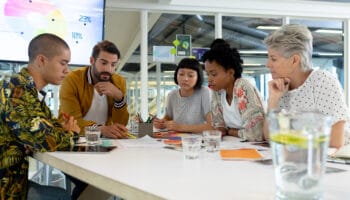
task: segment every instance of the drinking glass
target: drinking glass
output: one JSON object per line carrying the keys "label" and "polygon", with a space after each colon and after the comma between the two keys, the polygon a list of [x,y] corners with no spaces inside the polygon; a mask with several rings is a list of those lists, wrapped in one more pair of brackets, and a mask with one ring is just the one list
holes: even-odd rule
{"label": "drinking glass", "polygon": [[277,188],[276,199],[296,199],[300,200],[313,199],[322,199],[323,196],[322,181],[325,169],[325,163],[329,141],[330,129],[330,121],[328,117],[316,112],[292,112],[274,111],[269,113],[268,118],[270,143],[272,152],[275,174],[275,180]]}
{"label": "drinking glass", "polygon": [[221,135],[222,137],[221,131],[217,130],[206,130],[204,131],[203,132],[203,136],[204,142],[206,149],[207,152],[216,152],[220,150]]}
{"label": "drinking glass", "polygon": [[85,128],[85,135],[86,141],[88,145],[95,145],[100,144],[100,137],[101,133],[100,128],[99,126],[88,126],[86,127]]}
{"label": "drinking glass", "polygon": [[186,159],[197,159],[199,158],[200,148],[201,150],[202,137],[198,135],[188,135],[186,136],[182,136],[182,146],[185,160]]}

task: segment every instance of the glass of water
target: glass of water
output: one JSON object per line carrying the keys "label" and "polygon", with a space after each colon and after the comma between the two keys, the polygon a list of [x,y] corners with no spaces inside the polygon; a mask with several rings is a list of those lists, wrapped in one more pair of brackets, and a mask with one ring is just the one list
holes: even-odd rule
{"label": "glass of water", "polygon": [[85,128],[85,135],[86,141],[88,145],[95,145],[100,144],[100,137],[101,133],[100,128],[99,126],[88,126],[86,127]]}
{"label": "glass of water", "polygon": [[186,159],[197,159],[199,158],[200,148],[201,150],[202,137],[199,135],[187,135],[181,137],[182,141],[182,145],[184,157]]}
{"label": "glass of water", "polygon": [[330,129],[330,122],[329,118],[319,113],[313,112],[299,112],[291,113],[274,111],[269,113],[268,118],[270,143],[272,152],[275,174],[275,180],[277,188],[276,199],[296,199],[300,200],[313,199],[322,199],[323,195],[322,181],[325,169],[325,163],[329,141]]}
{"label": "glass of water", "polygon": [[203,131],[203,136],[204,142],[206,149],[207,152],[218,152],[220,149],[220,144],[222,135],[221,131],[217,130],[207,130]]}

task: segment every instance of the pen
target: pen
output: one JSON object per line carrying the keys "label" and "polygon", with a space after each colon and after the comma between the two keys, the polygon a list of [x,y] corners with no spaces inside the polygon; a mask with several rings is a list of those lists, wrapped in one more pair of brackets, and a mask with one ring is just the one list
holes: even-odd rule
{"label": "pen", "polygon": [[143,123],[143,121],[139,112],[138,114],[137,112],[136,116],[137,120],[141,123]]}
{"label": "pen", "polygon": [[128,138],[131,139],[137,139],[137,137],[131,133],[129,132],[127,132]]}
{"label": "pen", "polygon": [[[129,132],[126,132],[127,135],[129,139],[136,139],[137,137]],[[114,123],[112,120],[111,125],[114,125]]]}
{"label": "pen", "polygon": [[152,123],[152,122],[156,116],[157,115],[149,114],[149,116],[146,122],[147,123]]}
{"label": "pen", "polygon": [[342,164],[350,164],[350,160],[339,159],[335,158],[329,158],[328,157],[327,162],[337,163]]}

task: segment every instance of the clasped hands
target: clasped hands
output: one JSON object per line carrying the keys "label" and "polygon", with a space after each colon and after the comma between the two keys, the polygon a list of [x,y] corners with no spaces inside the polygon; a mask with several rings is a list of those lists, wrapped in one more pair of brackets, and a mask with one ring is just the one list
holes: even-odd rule
{"label": "clasped hands", "polygon": [[111,97],[115,100],[118,101],[122,100],[123,96],[123,94],[120,90],[120,89],[116,87],[113,83],[109,82],[99,82],[95,84],[95,88],[100,95],[105,95]]}
{"label": "clasped hands", "polygon": [[181,125],[177,124],[175,121],[171,120],[168,121],[164,119],[160,119],[156,118],[153,120],[153,124],[155,128],[160,129],[166,129],[170,131],[174,131],[179,130]]}

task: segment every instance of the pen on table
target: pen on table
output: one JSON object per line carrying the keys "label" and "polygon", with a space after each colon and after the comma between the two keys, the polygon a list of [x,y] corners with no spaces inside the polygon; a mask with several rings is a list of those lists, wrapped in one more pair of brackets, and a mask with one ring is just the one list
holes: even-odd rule
{"label": "pen on table", "polygon": [[341,159],[332,158],[328,158],[327,161],[328,162],[336,163],[343,164],[350,164],[350,161],[345,160]]}

